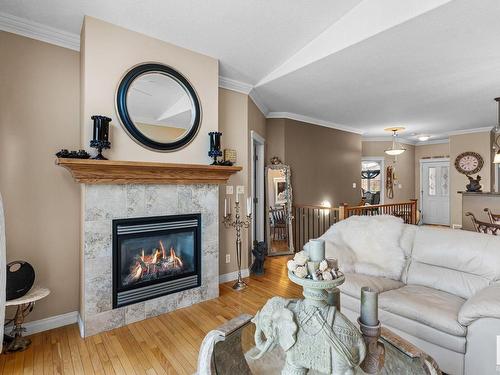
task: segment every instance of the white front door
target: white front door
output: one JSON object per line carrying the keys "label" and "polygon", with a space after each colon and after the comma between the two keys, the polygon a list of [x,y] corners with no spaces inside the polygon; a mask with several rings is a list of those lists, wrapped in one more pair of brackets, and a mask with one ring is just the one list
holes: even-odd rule
{"label": "white front door", "polygon": [[449,225],[449,161],[443,162],[423,162],[421,165],[421,178],[422,220],[423,224],[434,224]]}

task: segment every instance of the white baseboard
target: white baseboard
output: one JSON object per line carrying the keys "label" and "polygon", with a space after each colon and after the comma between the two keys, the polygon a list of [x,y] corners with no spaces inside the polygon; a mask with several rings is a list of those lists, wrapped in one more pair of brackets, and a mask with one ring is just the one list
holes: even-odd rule
{"label": "white baseboard", "polygon": [[[235,280],[238,278],[238,272],[236,271],[234,272],[228,273],[220,275],[219,278],[219,283],[223,283]],[[249,277],[250,273],[248,267],[247,269],[243,269],[241,270],[241,274],[243,278]]]}
{"label": "white baseboard", "polygon": [[[77,311],[71,312],[47,318],[34,321],[28,322],[23,325],[26,329],[25,335],[29,335],[45,331],[67,325],[73,324],[77,322],[79,315]],[[10,324],[8,329],[6,326],[5,333],[9,334],[11,325]]]}

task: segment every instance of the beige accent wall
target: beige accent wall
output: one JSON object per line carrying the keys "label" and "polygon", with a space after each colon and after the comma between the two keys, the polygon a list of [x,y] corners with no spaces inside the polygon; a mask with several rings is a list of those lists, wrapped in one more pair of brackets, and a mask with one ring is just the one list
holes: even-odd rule
{"label": "beige accent wall", "polygon": [[[448,142],[443,144],[437,144],[419,145],[415,146],[415,162],[414,166],[415,170],[415,198],[420,199],[421,195],[420,193],[421,189],[420,182],[420,160],[430,158],[445,158],[449,157],[450,153],[450,147]],[[449,167],[454,167],[451,163]]]}
{"label": "beige accent wall", "polygon": [[[385,168],[392,164],[396,175],[396,183],[394,187],[394,195],[393,199],[389,199],[385,194],[384,201],[385,204],[403,202],[415,198],[415,146],[406,144],[402,145],[407,149],[404,153],[396,157],[387,155],[384,151],[392,146],[392,141],[362,141],[362,157],[383,157],[385,161]],[[386,173],[384,170],[384,182],[386,179]]]}
{"label": "beige accent wall", "polygon": [[463,191],[468,181],[467,177],[456,170],[454,166],[454,162],[457,156],[462,152],[471,151],[479,153],[484,158],[484,167],[479,173],[482,178],[481,183],[483,187],[483,191],[487,192],[491,191],[491,175],[490,171],[491,165],[490,136],[490,132],[484,132],[480,133],[475,133],[450,136],[450,196],[451,224],[462,224],[462,196],[456,191]]}
{"label": "beige accent wall", "polygon": [[[222,148],[228,148],[237,150],[237,165],[242,166],[243,170],[239,173],[230,177],[227,184],[233,186],[235,194],[226,196],[225,186],[221,187],[219,194],[220,198],[220,217],[223,217],[224,198],[230,198],[233,209],[236,189],[237,185],[243,185],[245,189],[244,197],[240,196],[240,201],[244,213],[246,213],[246,197],[251,196],[251,130],[257,132],[262,138],[266,138],[266,127],[265,118],[253,101],[248,95],[225,89],[219,89],[219,130],[223,133],[221,141]],[[237,271],[237,265],[235,239],[235,229],[227,229],[221,224],[220,231],[219,271],[220,275]],[[242,269],[249,268],[251,261],[251,228],[242,231]],[[230,262],[226,264],[226,254],[230,254]]]}
{"label": "beige accent wall", "polygon": [[79,148],[79,53],[74,51],[20,36],[0,31],[0,50],[2,54],[0,61],[0,189],[4,199],[6,219],[7,261],[25,260],[32,264],[36,272],[36,283],[47,287],[52,291],[48,297],[37,303],[33,313],[29,315],[28,320],[35,320],[78,310],[79,301],[79,200],[80,190],[67,171],[54,165],[55,153],[62,148],[75,150]]}
{"label": "beige accent wall", "polygon": [[[113,119],[110,132],[111,149],[105,153],[110,159],[119,160],[148,161],[187,163],[208,163],[210,159],[207,154],[209,143],[207,132],[218,130],[218,60],[132,31],[86,16],[82,33],[81,44],[85,52],[82,56],[82,63],[84,70],[83,82],[82,145],[88,148],[88,142],[91,137],[92,125],[91,116],[95,114],[107,115]],[[194,87],[200,100],[202,109],[202,123],[198,134],[192,142],[181,150],[169,153],[154,152],[143,147],[130,138],[120,125],[115,108],[115,95],[118,84],[127,70],[136,65],[145,62],[157,62],[171,66],[184,75]]]}
{"label": "beige accent wall", "polygon": [[[242,171],[230,177],[227,184],[234,186],[234,194],[230,196],[232,205],[234,210],[234,201],[237,185],[241,185],[245,186],[245,197],[248,190],[248,180],[249,176],[248,171],[248,104],[247,95],[240,93],[224,89],[219,89],[219,129],[223,134],[221,140],[222,148],[229,148],[237,150],[237,160],[236,165],[244,167]],[[220,224],[220,229],[219,274],[224,274],[236,271],[237,269],[235,242],[235,230],[226,228]],[[219,193],[220,217],[223,218],[224,200],[226,196],[225,186],[221,186]],[[248,230],[242,230],[242,252],[245,252],[248,247]],[[248,257],[242,257],[242,269],[248,268]],[[226,254],[230,254],[230,263],[225,263]],[[241,203],[244,205],[244,198]]]}
{"label": "beige accent wall", "polygon": [[266,165],[269,164],[269,159],[276,156],[284,162],[285,160],[285,125],[286,119],[281,118],[271,119],[266,119],[266,132],[267,136],[266,143],[266,152],[267,156],[266,161]]}
{"label": "beige accent wall", "polygon": [[[326,199],[336,206],[344,202],[354,205],[360,201],[361,141],[361,136],[356,134],[316,125],[288,119],[267,119],[267,151],[268,159],[274,156],[279,156],[283,162],[290,165],[294,203],[318,205]],[[357,184],[356,188],[351,187],[353,183]]]}

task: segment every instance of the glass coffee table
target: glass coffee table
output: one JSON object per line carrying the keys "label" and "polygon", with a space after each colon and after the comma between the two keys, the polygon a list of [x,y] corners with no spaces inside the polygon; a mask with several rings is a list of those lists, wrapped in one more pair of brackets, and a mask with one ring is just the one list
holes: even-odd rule
{"label": "glass coffee table", "polygon": [[[255,325],[250,322],[252,315],[245,314],[231,320],[209,333],[205,338],[200,349],[197,375],[228,375],[232,374],[251,375],[280,375],[285,361],[285,354],[279,346],[257,360],[251,359],[256,352],[254,340]],[[379,341],[385,345],[385,359],[384,366],[378,374],[383,375],[442,375],[436,362],[427,354],[388,329],[382,327],[382,333]],[[358,375],[364,375],[365,373],[359,367],[354,374]],[[322,374],[311,370],[308,374]]]}

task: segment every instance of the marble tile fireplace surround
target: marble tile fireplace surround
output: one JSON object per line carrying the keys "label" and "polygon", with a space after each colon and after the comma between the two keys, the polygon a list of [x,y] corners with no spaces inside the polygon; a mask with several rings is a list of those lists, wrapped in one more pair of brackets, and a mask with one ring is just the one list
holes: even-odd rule
{"label": "marble tile fireplace surround", "polygon": [[[186,166],[183,170],[189,170],[189,174],[179,175],[177,170],[172,174],[172,168],[160,169],[169,164],[151,163],[141,163],[148,168],[156,167],[155,177],[148,179],[146,183],[140,183],[140,176],[126,168],[127,174],[118,171],[112,166],[123,162],[99,161],[70,161],[58,159],[56,163],[70,170],[76,181],[82,183],[82,235],[80,316],[79,320],[80,332],[83,337],[89,336],[203,301],[216,298],[218,294],[219,217],[218,212],[219,183],[226,181],[229,176],[242,168],[230,167],[216,171],[223,178],[207,172],[215,167],[204,166],[201,174],[195,173]],[[191,215],[190,217],[199,217],[200,238],[199,247],[200,271],[199,283],[190,284],[176,293],[171,291],[158,297],[130,304],[113,304],[113,288],[117,281],[113,279],[113,223],[127,222],[122,219],[139,218],[170,217],[172,215]],[[171,262],[170,249],[166,249],[166,257]],[[153,255],[153,249],[145,250],[145,255]],[[102,168],[102,173],[96,173],[96,168]],[[135,163],[138,170],[143,171],[139,164]],[[160,244],[159,254],[163,252]],[[158,183],[153,182],[156,177]]]}

